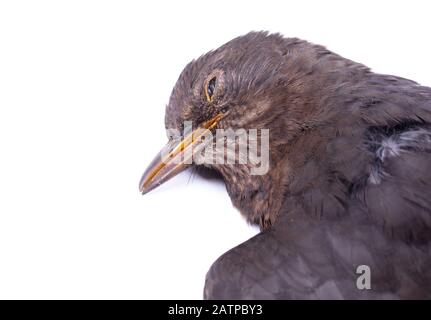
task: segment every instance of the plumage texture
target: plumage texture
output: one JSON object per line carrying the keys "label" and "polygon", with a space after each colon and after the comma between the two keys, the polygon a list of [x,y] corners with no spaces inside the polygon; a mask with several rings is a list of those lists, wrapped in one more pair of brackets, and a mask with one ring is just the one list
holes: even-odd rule
{"label": "plumage texture", "polygon": [[[374,73],[364,66],[339,56],[323,47],[294,38],[284,38],[277,34],[252,33],[238,38],[190,63],[182,73],[172,93],[166,112],[166,128],[180,128],[186,119],[201,123],[222,111],[227,115],[219,124],[219,128],[268,128],[270,132],[270,171],[264,176],[251,176],[247,165],[211,165],[222,175],[233,203],[250,222],[261,226],[261,233],[223,255],[213,265],[207,275],[204,293],[206,299],[251,298],[275,299],[402,298],[431,298],[431,89],[399,77]],[[357,290],[355,269],[359,264],[371,267],[372,290]],[[207,102],[203,96],[204,84],[212,74],[217,74],[219,81],[213,102]]]}

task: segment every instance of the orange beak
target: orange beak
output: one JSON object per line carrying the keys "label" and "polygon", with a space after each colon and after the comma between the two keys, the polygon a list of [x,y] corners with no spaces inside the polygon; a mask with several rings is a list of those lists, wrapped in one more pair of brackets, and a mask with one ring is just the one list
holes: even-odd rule
{"label": "orange beak", "polygon": [[205,122],[199,127],[186,136],[178,143],[168,143],[152,161],[144,173],[139,184],[139,189],[142,194],[147,193],[176,175],[188,167],[192,163],[192,159],[194,155],[202,150],[201,138],[211,131],[223,117],[222,113],[217,115],[217,116]]}

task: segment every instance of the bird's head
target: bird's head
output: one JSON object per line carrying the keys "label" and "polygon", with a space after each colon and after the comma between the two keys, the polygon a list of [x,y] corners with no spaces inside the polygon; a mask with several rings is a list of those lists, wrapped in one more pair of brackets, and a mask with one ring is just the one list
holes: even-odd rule
{"label": "bird's head", "polygon": [[140,192],[146,193],[191,165],[204,165],[220,172],[225,181],[228,192],[234,204],[248,220],[264,229],[273,224],[282,203],[288,166],[283,161],[288,153],[289,143],[307,127],[306,116],[312,114],[312,83],[308,76],[319,51],[308,43],[297,39],[286,39],[277,34],[269,35],[263,32],[254,32],[237,38],[189,63],[182,72],[173,90],[166,109],[165,124],[170,133],[170,141],[150,165],[142,177],[140,184]]}

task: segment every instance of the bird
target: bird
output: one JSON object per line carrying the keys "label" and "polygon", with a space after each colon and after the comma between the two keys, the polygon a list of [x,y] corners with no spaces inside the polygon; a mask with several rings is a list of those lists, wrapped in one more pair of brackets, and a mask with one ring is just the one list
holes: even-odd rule
{"label": "bird", "polygon": [[[165,127],[180,132],[180,137],[169,141],[144,173],[138,186],[144,195],[188,167],[205,167],[221,175],[232,203],[249,223],[261,228],[258,234],[221,255],[212,265],[207,273],[203,293],[205,299],[431,299],[431,88],[401,77],[376,73],[366,66],[343,57],[322,46],[303,40],[264,31],[254,31],[238,37],[190,62],[181,73],[172,91],[165,113]],[[268,130],[268,166],[265,174],[251,174],[257,163],[196,163],[186,151],[203,140],[202,136],[223,129]],[[183,130],[189,120],[196,128],[188,133]],[[210,134],[206,145],[214,145],[216,137]]]}

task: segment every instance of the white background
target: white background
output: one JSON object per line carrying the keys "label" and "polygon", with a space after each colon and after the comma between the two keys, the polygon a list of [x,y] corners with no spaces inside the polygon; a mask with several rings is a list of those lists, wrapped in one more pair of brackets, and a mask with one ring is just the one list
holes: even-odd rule
{"label": "white background", "polygon": [[338,1],[212,1],[26,1],[0,1],[0,298],[201,298],[206,270],[219,255],[255,234],[257,230],[249,227],[232,205],[221,182],[191,178],[188,171],[149,194],[141,196],[138,191],[138,181],[146,166],[165,142],[164,108],[177,77],[187,62],[237,36],[252,30],[267,30],[306,39],[321,44],[346,57],[364,63],[377,71],[406,77],[431,86],[430,1]]}

